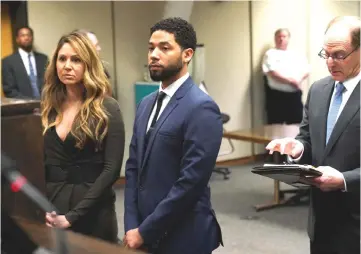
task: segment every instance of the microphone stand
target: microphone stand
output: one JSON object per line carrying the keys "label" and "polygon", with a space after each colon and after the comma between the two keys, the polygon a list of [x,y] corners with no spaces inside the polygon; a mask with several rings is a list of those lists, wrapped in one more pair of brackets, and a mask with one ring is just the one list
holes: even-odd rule
{"label": "microphone stand", "polygon": [[[7,179],[10,182],[12,191],[15,192],[21,191],[28,197],[44,211],[49,212],[55,211],[58,215],[56,208],[44,197],[42,193],[35,188],[32,184],[28,182],[26,178],[17,171],[15,169],[15,162],[1,152],[2,169],[1,172]],[[69,252],[65,231],[65,230],[59,228],[55,228],[55,254],[68,254]]]}
{"label": "microphone stand", "polygon": [[[58,215],[58,213],[55,207],[34,187],[29,183],[26,183],[21,189],[22,191],[40,207],[46,212],[50,212],[55,211]],[[66,243],[66,237],[65,230],[58,228],[54,227],[55,233],[55,253],[58,254],[68,254],[69,252],[68,247]],[[12,178],[15,177],[18,179],[20,179],[24,177],[20,175],[20,173],[14,171],[9,174],[13,174]]]}

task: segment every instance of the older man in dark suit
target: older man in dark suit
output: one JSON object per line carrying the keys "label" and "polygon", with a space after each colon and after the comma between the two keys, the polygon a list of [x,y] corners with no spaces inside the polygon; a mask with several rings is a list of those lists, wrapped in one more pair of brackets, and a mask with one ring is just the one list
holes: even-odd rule
{"label": "older man in dark suit", "polygon": [[323,172],[322,176],[314,179],[314,187],[311,191],[311,199],[309,219],[309,234],[311,241],[311,254],[360,254],[360,81],[361,77],[360,68],[360,32],[361,22],[358,17],[338,17],[331,21],[326,31],[323,49],[319,53],[320,58],[325,59],[331,76],[322,79],[314,83],[309,92],[307,102],[305,106],[303,120],[300,126],[300,132],[296,139],[291,138],[274,140],[266,147],[271,151],[277,151],[290,155],[295,162],[315,165]]}
{"label": "older man in dark suit", "polygon": [[33,30],[29,27],[24,26],[18,29],[16,33],[16,40],[18,47],[18,51],[2,60],[2,79],[3,91],[6,97],[17,98],[26,98],[39,99],[44,82],[44,74],[48,59],[46,55],[33,51]]}

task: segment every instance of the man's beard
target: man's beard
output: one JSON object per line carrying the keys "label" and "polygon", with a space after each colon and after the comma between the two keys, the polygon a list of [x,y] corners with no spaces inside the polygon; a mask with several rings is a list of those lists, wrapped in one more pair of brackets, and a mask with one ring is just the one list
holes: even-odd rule
{"label": "man's beard", "polygon": [[183,67],[182,59],[180,58],[177,62],[176,64],[170,65],[168,67],[158,70],[153,70],[153,71],[149,69],[150,73],[150,76],[153,81],[164,81],[169,79],[177,75]]}
{"label": "man's beard", "polygon": [[28,52],[32,51],[32,47],[33,47],[32,43],[31,43],[27,45],[21,45],[20,48],[21,48],[25,51]]}

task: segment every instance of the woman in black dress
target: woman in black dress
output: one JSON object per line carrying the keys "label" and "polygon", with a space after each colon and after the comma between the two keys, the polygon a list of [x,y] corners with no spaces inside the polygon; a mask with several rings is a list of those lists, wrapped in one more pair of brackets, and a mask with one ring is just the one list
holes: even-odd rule
{"label": "woman in black dress", "polygon": [[46,71],[45,78],[45,84],[42,94],[42,122],[44,130],[44,141],[47,194],[49,199],[54,205],[58,213],[50,211],[46,215],[46,224],[50,227],[68,228],[73,231],[103,239],[112,242],[117,242],[117,236],[118,230],[115,209],[115,195],[112,186],[119,176],[123,160],[124,144],[124,126],[119,106],[116,100],[111,97],[111,89],[100,59],[93,45],[87,37],[75,32],[64,36],[59,40],[58,45]]}

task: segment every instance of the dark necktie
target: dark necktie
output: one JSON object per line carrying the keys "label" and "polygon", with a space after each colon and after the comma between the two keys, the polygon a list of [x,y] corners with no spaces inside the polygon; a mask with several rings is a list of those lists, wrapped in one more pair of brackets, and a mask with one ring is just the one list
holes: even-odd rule
{"label": "dark necktie", "polygon": [[[144,152],[147,147],[148,145],[149,138],[153,130],[153,126],[154,126],[157,120],[162,104],[163,100],[166,95],[165,93],[161,91],[161,92],[158,93],[157,98],[157,105],[155,114],[152,120],[151,125],[145,136]],[[154,108],[154,105],[153,106]]]}
{"label": "dark necktie", "polygon": [[150,129],[154,126],[157,120],[160,110],[162,106],[163,100],[166,95],[165,93],[161,91],[161,92],[158,93],[157,100],[157,105],[154,117],[153,116],[152,122],[150,126]]}
{"label": "dark necktie", "polygon": [[337,117],[342,101],[342,95],[345,89],[345,87],[340,81],[340,83],[336,85],[336,91],[334,96],[333,101],[328,113],[327,124],[326,143],[327,144],[328,142],[334,127],[336,123]]}

